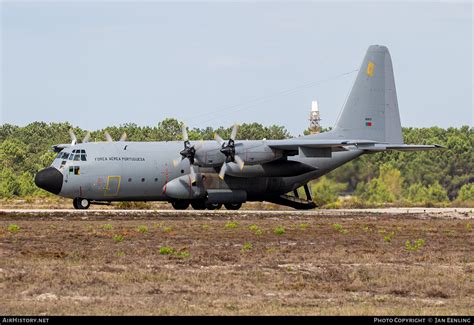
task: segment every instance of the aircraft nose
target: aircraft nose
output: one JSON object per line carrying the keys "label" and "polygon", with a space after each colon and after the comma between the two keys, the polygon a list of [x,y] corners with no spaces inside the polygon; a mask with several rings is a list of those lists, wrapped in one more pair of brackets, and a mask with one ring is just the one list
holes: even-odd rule
{"label": "aircraft nose", "polygon": [[60,171],[53,167],[48,167],[38,172],[35,177],[35,184],[39,187],[45,190],[54,194],[59,194],[61,190],[63,182],[63,176]]}

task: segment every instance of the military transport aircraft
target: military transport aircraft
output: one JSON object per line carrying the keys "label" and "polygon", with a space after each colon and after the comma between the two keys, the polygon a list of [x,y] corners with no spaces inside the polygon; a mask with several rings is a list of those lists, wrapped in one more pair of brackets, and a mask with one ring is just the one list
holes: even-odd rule
{"label": "military transport aircraft", "polygon": [[[322,133],[283,140],[237,140],[238,128],[235,124],[230,137],[227,141],[216,135],[214,141],[190,142],[183,125],[183,142],[176,141],[160,142],[127,142],[124,136],[115,143],[107,133],[107,142],[89,142],[89,133],[80,144],[71,131],[72,143],[52,146],[58,154],[51,166],[38,172],[35,178],[36,185],[52,193],[73,199],[73,206],[77,209],[87,209],[92,204],[105,204],[115,201],[169,201],[175,209],[186,209],[190,205],[195,209],[218,209],[224,205],[228,209],[239,209],[245,201],[266,201],[299,209],[315,208],[307,183],[362,155],[390,150],[412,151],[436,149],[439,145],[412,145],[403,143],[402,133],[391,58],[386,46],[374,45],[369,47],[343,110],[333,130]],[[299,198],[296,191],[300,187],[304,187],[306,199]],[[293,191],[295,196],[286,195]]]}

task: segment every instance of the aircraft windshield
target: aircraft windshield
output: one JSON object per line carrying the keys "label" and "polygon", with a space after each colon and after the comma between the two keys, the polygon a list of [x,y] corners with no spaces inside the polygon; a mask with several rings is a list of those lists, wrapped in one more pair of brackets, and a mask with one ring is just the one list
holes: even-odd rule
{"label": "aircraft windshield", "polygon": [[87,157],[86,152],[84,149],[75,149],[71,152],[73,153],[62,152],[64,151],[58,153],[57,158],[66,160],[81,161],[87,161]]}

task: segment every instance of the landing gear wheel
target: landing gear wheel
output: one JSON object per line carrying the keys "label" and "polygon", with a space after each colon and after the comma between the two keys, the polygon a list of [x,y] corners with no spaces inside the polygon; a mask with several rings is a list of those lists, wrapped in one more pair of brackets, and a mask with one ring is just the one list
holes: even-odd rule
{"label": "landing gear wheel", "polygon": [[206,209],[206,205],[204,200],[194,200],[192,201],[191,202],[191,206],[192,206],[194,210],[204,210]]}
{"label": "landing gear wheel", "polygon": [[227,210],[237,210],[241,208],[242,204],[243,203],[228,203],[224,204],[224,205]]}
{"label": "landing gear wheel", "polygon": [[73,201],[73,205],[75,209],[88,209],[90,205],[90,201],[88,199],[82,198],[74,198]]}
{"label": "landing gear wheel", "polygon": [[177,201],[171,202],[172,205],[175,210],[186,210],[189,206],[189,201],[183,200],[179,200]]}
{"label": "landing gear wheel", "polygon": [[223,204],[221,203],[214,203],[206,202],[205,205],[206,205],[206,209],[211,210],[217,210],[221,208]]}

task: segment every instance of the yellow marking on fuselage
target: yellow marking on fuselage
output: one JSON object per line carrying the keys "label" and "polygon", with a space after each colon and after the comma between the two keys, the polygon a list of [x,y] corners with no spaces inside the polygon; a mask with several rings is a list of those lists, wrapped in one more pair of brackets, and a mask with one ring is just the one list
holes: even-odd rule
{"label": "yellow marking on fuselage", "polygon": [[[119,189],[120,191],[121,176],[107,176],[107,181],[104,193],[104,196],[114,196],[118,195]],[[118,179],[117,188],[117,190],[113,193],[109,193],[109,184],[111,179]]]}

